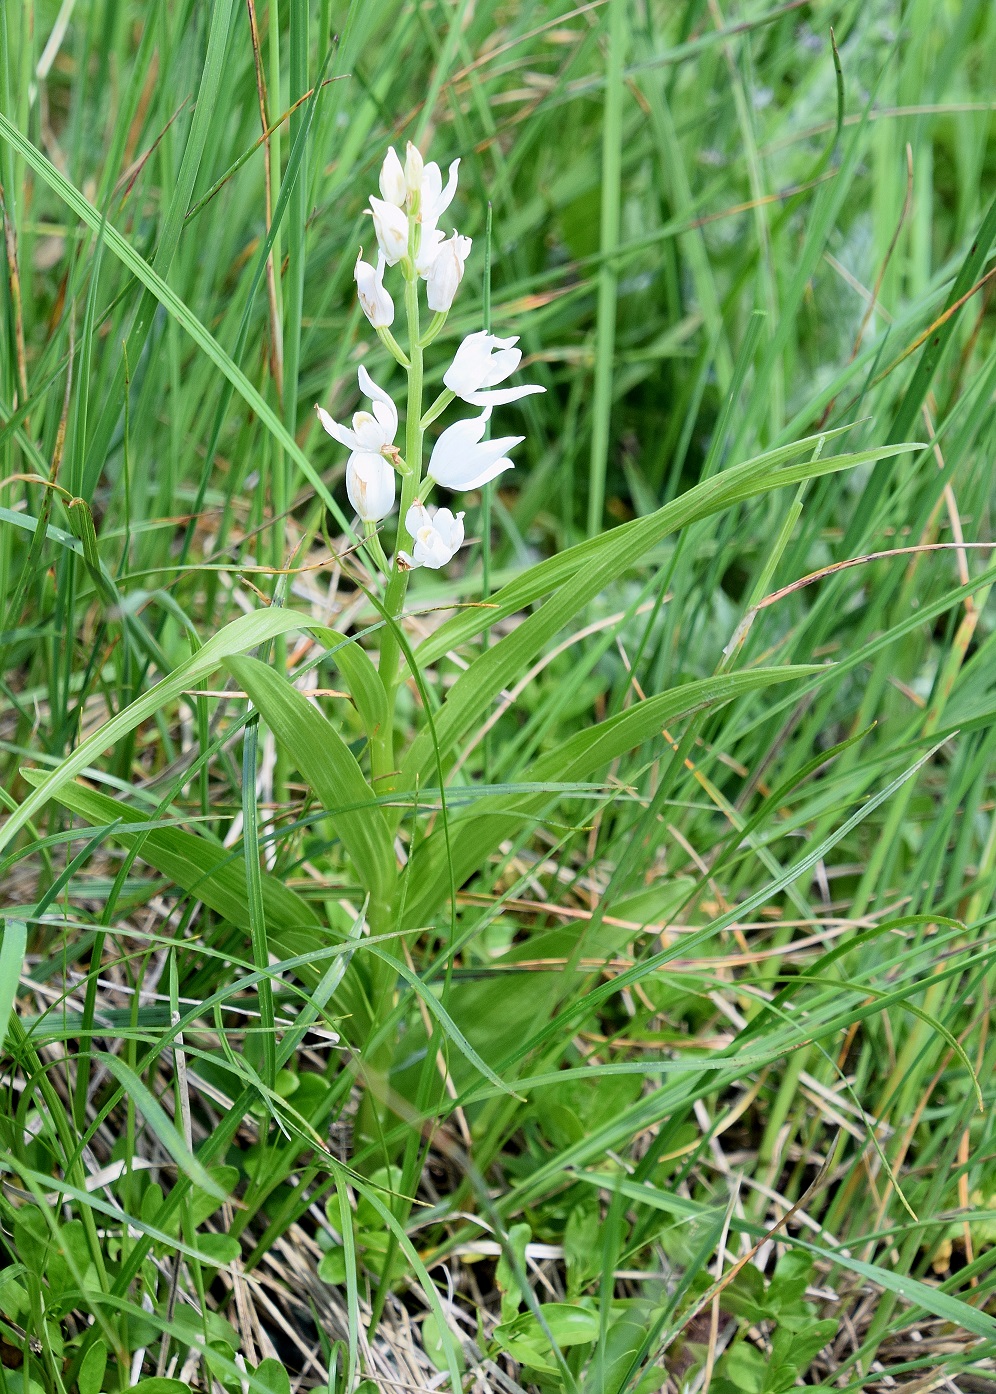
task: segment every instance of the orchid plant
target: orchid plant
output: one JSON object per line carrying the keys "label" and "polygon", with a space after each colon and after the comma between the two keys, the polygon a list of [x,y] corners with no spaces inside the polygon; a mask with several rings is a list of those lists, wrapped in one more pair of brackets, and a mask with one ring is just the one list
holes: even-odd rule
{"label": "orchid plant", "polygon": [[[362,246],[353,269],[361,311],[407,377],[404,447],[398,444],[399,406],[361,364],[357,384],[371,406],[355,413],[349,426],[337,421],[321,406],[315,407],[323,429],[350,452],[346,466],[346,493],[361,527],[367,549],[386,577],[381,603],[388,622],[382,633],[378,668],[388,717],[368,732],[373,787],[380,796],[394,792],[398,774],[393,713],[401,671],[397,623],[403,611],[410,572],[423,567],[437,571],[449,564],[465,542],[464,511],[428,502],[435,486],[455,494],[478,490],[514,466],[509,452],[523,441],[523,435],[489,436],[493,410],[546,390],[536,383],[502,387],[518,368],[522,357],[517,336],[500,337],[483,330],[465,336],[443,375],[443,390],[427,408],[423,403],[425,352],[442,330],[461,283],[472,246],[471,238],[439,226],[457,193],[460,160],[452,161],[445,184],[437,162],[425,162],[415,144],[408,142],[404,164],[393,147],[388,150],[379,174],[379,196],[371,195],[369,210],[377,245],[376,263],[365,260]],[[384,280],[389,269],[397,267],[400,275],[406,322],[405,348],[394,336],[395,300]],[[426,431],[457,400],[477,410],[442,429],[424,460]],[[372,893],[368,917],[373,932],[390,928],[391,897]],[[397,510],[397,527],[389,561],[381,541],[383,525]],[[423,328],[422,288],[429,317]]]}

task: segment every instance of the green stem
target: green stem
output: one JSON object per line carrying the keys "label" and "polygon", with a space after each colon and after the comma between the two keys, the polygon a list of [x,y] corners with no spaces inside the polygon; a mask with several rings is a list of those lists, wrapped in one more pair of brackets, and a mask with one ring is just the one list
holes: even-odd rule
{"label": "green stem", "polygon": [[[371,743],[371,762],[374,786],[379,795],[393,791],[396,775],[393,716],[399,682],[400,647],[394,630],[401,617],[407,592],[408,572],[397,565],[397,553],[413,546],[404,521],[420,487],[424,428],[422,420],[423,362],[419,322],[418,279],[414,270],[417,224],[410,225],[410,255],[404,268],[406,277],[405,300],[409,337],[408,388],[406,423],[406,445],[394,566],[385,593],[385,610],[390,622],[383,631],[379,670],[387,695],[387,709],[391,716]],[[389,1037],[371,1050],[364,1060],[368,1084],[358,1119],[360,1135],[374,1145],[383,1135],[383,1106],[379,1099],[389,1083],[395,1045]],[[371,1036],[391,1010],[395,981],[391,966],[376,958],[371,964]],[[389,933],[393,925],[394,901],[389,897],[370,903],[368,919],[373,934]]]}
{"label": "green stem", "polygon": [[440,416],[445,409],[455,398],[455,393],[447,388],[442,392],[428,409],[422,419],[421,425],[423,430]]}
{"label": "green stem", "polygon": [[[419,340],[418,280],[414,274],[406,281],[405,300],[409,334],[408,394],[406,424],[406,469],[402,476],[402,490],[395,553],[395,567],[389,580],[385,596],[385,608],[390,621],[398,621],[403,610],[409,574],[396,564],[399,550],[411,548],[412,543],[405,522],[408,511],[416,498],[421,478],[424,427],[422,421],[423,355]],[[400,648],[393,628],[389,625],[384,630],[379,669],[387,694],[389,712],[393,712],[397,687]],[[373,773],[378,793],[389,792],[393,786],[389,781],[394,771],[393,729],[383,731],[372,747]]]}

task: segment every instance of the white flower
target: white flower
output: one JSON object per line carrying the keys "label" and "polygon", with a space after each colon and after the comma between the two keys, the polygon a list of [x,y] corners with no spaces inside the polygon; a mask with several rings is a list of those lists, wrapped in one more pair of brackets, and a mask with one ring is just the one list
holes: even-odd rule
{"label": "white flower", "polygon": [[401,552],[400,557],[409,569],[416,569],[423,566],[436,570],[447,564],[464,542],[464,513],[460,512],[455,515],[447,508],[427,508],[417,499],[406,515],[405,526],[414,541],[412,556]]}
{"label": "white flower", "polygon": [[315,407],[322,425],[326,432],[339,442],[354,451],[378,454],[393,443],[398,428],[398,413],[391,397],[372,380],[364,366],[360,365],[358,372],[358,381],[361,391],[373,401],[373,412],[360,411],[354,414],[351,429],[339,424],[320,406]]}
{"label": "white flower", "polygon": [[388,265],[394,265],[406,255],[408,246],[408,219],[402,209],[394,204],[371,196],[370,203],[378,243]]}
{"label": "white flower", "polygon": [[404,169],[404,186],[407,198],[408,207],[411,208],[416,196],[421,194],[424,172],[423,159],[417,147],[409,140],[406,150],[406,159]]}
{"label": "white flower", "polygon": [[460,160],[456,159],[450,164],[446,188],[442,187],[442,177],[438,164],[431,162],[424,166],[421,182],[420,216],[424,227],[435,227],[443,212],[449,207],[456,193]]}
{"label": "white flower", "polygon": [[364,522],[377,522],[388,516],[394,509],[396,481],[395,471],[381,455],[364,452],[355,452],[348,458],[346,473],[346,487],[349,500],[359,518]]}
{"label": "white flower", "polygon": [[400,208],[404,206],[406,191],[405,176],[399,159],[393,146],[388,151],[380,171],[379,186],[382,197],[387,202]]}
{"label": "white flower", "polygon": [[519,336],[501,338],[480,330],[465,337],[443,379],[445,386],[463,400],[473,405],[494,406],[511,402],[532,394],[544,392],[545,388],[536,384],[492,390],[495,384],[502,382],[516,370],[521,359],[521,350],[515,347]]}
{"label": "white flower", "polygon": [[357,371],[360,389],[373,401],[373,412],[359,411],[353,415],[351,429],[337,422],[322,407],[315,407],[321,423],[328,434],[351,450],[346,469],[346,487],[350,502],[362,521],[379,521],[391,512],[394,505],[396,481],[394,469],[384,457],[384,452],[392,447],[398,426],[398,413],[391,397],[371,379],[362,364]]}
{"label": "white flower", "polygon": [[421,233],[421,239],[415,263],[417,274],[424,279],[427,279],[434,263],[445,236],[443,232],[435,228],[427,228],[423,227]]}
{"label": "white flower", "polygon": [[376,328],[389,328],[393,322],[395,313],[393,299],[382,284],[386,262],[383,251],[379,252],[376,268],[363,261],[361,248],[354,270],[359,300],[364,313],[371,325]]}
{"label": "white flower", "polygon": [[477,488],[514,466],[504,453],[523,440],[523,436],[508,437],[487,441],[481,441],[492,410],[488,406],[480,416],[459,421],[442,432],[436,442],[431,455],[427,474],[439,484],[452,491],[463,491]]}
{"label": "white flower", "polygon": [[464,266],[472,245],[472,239],[454,232],[452,237],[440,246],[427,274],[427,301],[429,308],[438,313],[448,311],[452,305],[457,290],[464,273]]}

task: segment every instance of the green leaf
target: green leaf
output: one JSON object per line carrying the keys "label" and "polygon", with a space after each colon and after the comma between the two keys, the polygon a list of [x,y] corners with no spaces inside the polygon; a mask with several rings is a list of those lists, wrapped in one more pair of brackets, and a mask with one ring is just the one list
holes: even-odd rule
{"label": "green leaf", "polygon": [[289,681],[258,660],[247,658],[231,658],[225,665],[251,698],[279,743],[287,749],[328,815],[366,888],[379,899],[388,896],[395,881],[395,860],[391,834],[374,794],[354,756],[333,726]]}
{"label": "green leaf", "polygon": [[723,1362],[725,1372],[735,1387],[747,1394],[760,1394],[764,1388],[767,1371],[767,1363],[765,1358],[757,1348],[744,1342],[738,1342],[729,1352]]}
{"label": "green leaf", "polygon": [[221,1202],[228,1198],[228,1193],[198,1160],[188,1147],[170,1118],[139,1075],[115,1055],[96,1051],[96,1056],[127,1092],[131,1101],[141,1113],[161,1144],[175,1160],[182,1173],[186,1174],[197,1186]]}
{"label": "green leaf", "polygon": [[97,1337],[86,1353],[81,1363],[77,1378],[78,1394],[100,1394],[108,1357],[108,1349],[104,1341]]}
{"label": "green leaf", "polygon": [[[730,673],[690,683],[646,700],[588,730],[582,730],[536,761],[532,773],[537,782],[580,780],[646,739],[659,738],[662,726],[702,709],[719,706],[766,687],[807,676],[818,670],[808,665]],[[502,840],[514,835],[526,820],[538,817],[549,804],[549,795],[505,795],[481,799],[464,814],[450,821],[449,846],[441,828],[430,836],[414,856],[414,882],[405,911],[408,925],[423,925],[448,894],[450,883],[449,856],[453,864],[453,879],[458,886],[482,866]]]}
{"label": "green leaf", "polygon": [[215,1263],[219,1266],[225,1266],[237,1260],[241,1253],[241,1246],[238,1239],[233,1235],[209,1232],[202,1232],[197,1237],[198,1250],[210,1261]]}
{"label": "green leaf", "polygon": [[94,760],[164,706],[216,670],[225,658],[254,647],[278,635],[311,627],[307,617],[279,607],[241,616],[209,639],[191,658],[100,727],[36,785],[34,792],[13,812],[0,829],[0,849],[6,847],[14,837],[58,791],[86,769]]}
{"label": "green leaf", "polygon": [[345,679],[368,736],[371,740],[391,720],[386,691],[378,671],[371,659],[355,638],[349,638],[329,629],[316,626],[313,630],[315,637],[332,651],[330,655]]}
{"label": "green leaf", "polygon": [[[191,833],[167,821],[149,831],[146,816],[106,795],[77,783],[55,790],[56,800],[94,825],[114,826],[113,839],[130,848],[137,846],[142,859],[229,921],[248,932],[250,926],[245,872],[241,857],[205,836]],[[263,900],[268,922],[279,929],[317,928],[320,922],[311,906],[274,876],[261,872]],[[139,823],[143,831],[127,832],[128,823]],[[36,775],[28,770],[24,778]]]}
{"label": "green leaf", "polygon": [[281,1362],[273,1358],[268,1358],[260,1363],[255,1372],[256,1378],[273,1394],[290,1394],[290,1382],[288,1372]]}
{"label": "green leaf", "polygon": [[137,1394],[191,1394],[190,1386],[179,1380],[162,1377],[153,1376],[140,1380],[131,1388]]}
{"label": "green leaf", "polygon": [[[444,1373],[448,1370],[447,1353],[447,1345],[439,1326],[439,1321],[435,1314],[430,1311],[423,1320],[421,1330],[422,1346],[425,1353],[436,1368]],[[457,1346],[458,1363],[462,1372],[464,1367],[463,1352]]]}
{"label": "green leaf", "polygon": [[[517,1313],[520,1306],[525,1299],[514,1270],[503,1250],[497,1265],[495,1275],[495,1283],[501,1294],[501,1322],[509,1322]],[[508,1241],[521,1270],[526,1271],[526,1246],[532,1236],[531,1226],[527,1223],[517,1223],[508,1229]]]}
{"label": "green leaf", "polygon": [[346,1280],[346,1258],[345,1251],[342,1246],[336,1245],[321,1256],[318,1267],[318,1277],[324,1282],[337,1286],[343,1285]]}
{"label": "green leaf", "polygon": [[[528,1312],[496,1327],[493,1336],[497,1344],[519,1363],[529,1368],[549,1374],[556,1374],[559,1367],[554,1363],[549,1339],[533,1312]],[[560,1348],[591,1343],[598,1339],[600,1327],[599,1313],[589,1308],[567,1303],[547,1303],[539,1308],[553,1338]]]}
{"label": "green leaf", "polygon": [[16,994],[23,963],[26,946],[26,927],[23,922],[8,919],[0,922],[3,926],[0,942],[0,1050],[5,1040],[8,1024],[16,999]]}

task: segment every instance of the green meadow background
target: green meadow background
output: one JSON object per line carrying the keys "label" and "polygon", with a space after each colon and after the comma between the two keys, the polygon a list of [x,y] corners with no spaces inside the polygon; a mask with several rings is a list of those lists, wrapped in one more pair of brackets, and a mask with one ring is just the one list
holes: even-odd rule
{"label": "green meadow background", "polygon": [[[996,1379],[996,1136],[993,1111],[996,830],[993,502],[996,9],[984,0],[410,0],[21,0],[0,6],[0,805],[0,1387],[15,1394],[429,1390],[585,1392],[990,1389]],[[479,660],[498,673],[448,751],[392,813],[409,917],[373,943],[363,927],[369,889],[346,832],[381,813],[334,782],[323,790],[233,669],[273,695],[294,679],[365,769],[361,648],[375,654],[385,634],[373,578],[349,543],[343,452],[318,427],[316,401],[344,420],[358,406],[357,365],[400,395],[402,378],[358,309],[351,275],[386,147],[410,140],[461,178],[445,222],[475,240],[454,313],[426,356],[432,393],[460,337],[483,326],[522,337],[523,376],[548,390],[497,412],[498,431],[525,435],[512,472],[466,502],[469,544],[447,570],[413,577],[403,631],[413,670],[397,706],[399,748],[447,719],[448,695]]]}

